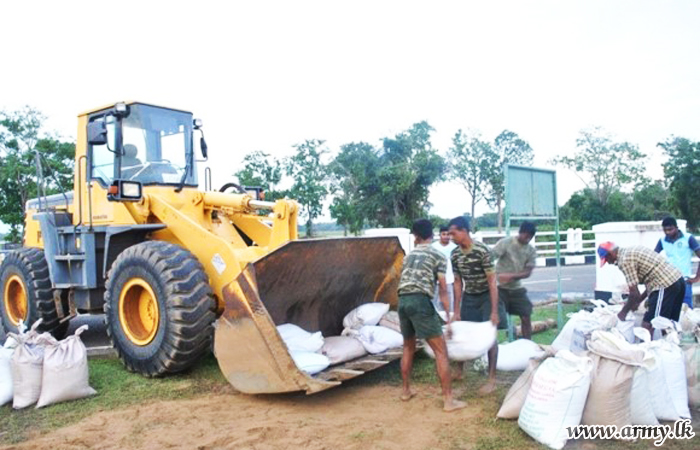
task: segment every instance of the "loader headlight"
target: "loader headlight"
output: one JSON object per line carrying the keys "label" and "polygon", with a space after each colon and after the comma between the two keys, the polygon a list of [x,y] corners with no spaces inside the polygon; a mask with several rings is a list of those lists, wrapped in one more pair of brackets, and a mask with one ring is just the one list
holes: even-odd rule
{"label": "loader headlight", "polygon": [[125,198],[134,199],[140,199],[142,195],[141,192],[141,183],[123,182],[121,184],[121,196]]}
{"label": "loader headlight", "polygon": [[200,129],[203,125],[203,123],[202,119],[196,118],[193,121],[193,128],[196,130]]}

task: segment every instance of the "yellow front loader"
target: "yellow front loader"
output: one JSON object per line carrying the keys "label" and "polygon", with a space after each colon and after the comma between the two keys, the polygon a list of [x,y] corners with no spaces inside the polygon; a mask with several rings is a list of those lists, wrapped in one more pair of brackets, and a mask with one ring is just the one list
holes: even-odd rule
{"label": "yellow front loader", "polygon": [[[287,199],[267,202],[259,198],[259,191],[234,185],[234,194],[199,188],[194,141],[202,123],[188,112],[129,101],[89,111],[79,116],[73,192],[41,197],[27,202],[24,247],[7,255],[0,267],[2,327],[15,332],[19,323],[43,319],[43,329],[59,336],[66,332],[69,320],[79,314],[104,313],[108,335],[127,369],[150,377],[187,370],[213,346],[221,370],[235,388],[248,394],[296,391],[317,392],[378,367],[400,356],[396,350],[355,360],[311,377],[297,368],[275,327],[286,322],[326,336],[341,334],[343,316],[360,304],[371,302],[395,303],[403,252],[397,238],[360,238],[297,240],[298,203]],[[199,139],[203,161],[208,157],[203,134]]]}

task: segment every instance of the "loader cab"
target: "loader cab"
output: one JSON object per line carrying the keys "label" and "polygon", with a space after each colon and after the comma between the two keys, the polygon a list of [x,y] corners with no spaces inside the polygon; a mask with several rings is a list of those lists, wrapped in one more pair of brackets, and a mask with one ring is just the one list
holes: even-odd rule
{"label": "loader cab", "polygon": [[87,125],[88,147],[87,158],[88,178],[106,188],[118,180],[139,182],[143,187],[152,186],[197,187],[196,159],[193,150],[193,115],[188,112],[138,103],[126,104],[121,103],[112,108],[93,113],[89,116]]}

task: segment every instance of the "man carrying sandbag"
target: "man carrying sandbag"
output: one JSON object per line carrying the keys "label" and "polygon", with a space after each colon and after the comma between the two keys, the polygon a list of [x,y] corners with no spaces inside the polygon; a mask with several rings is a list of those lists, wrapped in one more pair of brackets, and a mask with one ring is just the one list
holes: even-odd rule
{"label": "man carrying sandbag", "polygon": [[431,221],[424,219],[415,221],[411,231],[415,239],[415,249],[405,257],[398,289],[399,299],[399,315],[401,332],[404,339],[401,366],[403,389],[401,400],[408,401],[414,396],[410,388],[410,379],[416,346],[417,338],[425,339],[435,354],[437,372],[441,383],[444,400],[444,411],[448,412],[466,407],[465,403],[453,399],[446,343],[443,336],[442,323],[431,301],[437,280],[441,301],[446,311],[450,311],[445,279],[446,259],[440,252],[431,246],[433,231]]}
{"label": "man carrying sandbag", "polygon": [[[600,260],[601,267],[606,263],[617,265],[624,275],[629,287],[629,297],[622,309],[618,314],[618,318],[622,321],[626,320],[627,314],[630,310],[634,311],[648,297],[648,309],[644,316],[642,326],[653,335],[651,321],[659,315],[678,322],[685,293],[686,283],[680,271],[674,267],[662,256],[650,249],[640,246],[620,248],[610,241],[601,243],[597,250]],[[644,284],[646,288],[643,294],[638,291],[638,284]]]}
{"label": "man carrying sandbag", "polygon": [[[485,322],[490,320],[494,326],[498,326],[501,318],[505,319],[505,312],[504,305],[499,302],[495,273],[489,249],[486,245],[471,238],[469,224],[465,217],[456,217],[450,221],[449,226],[450,235],[457,246],[450,255],[454,274],[455,321],[461,320],[475,322]],[[496,371],[498,351],[498,345],[496,341],[488,352],[489,380],[480,390],[480,394],[488,394],[494,391],[496,387]],[[463,378],[463,365],[460,365],[460,372],[457,378]]]}

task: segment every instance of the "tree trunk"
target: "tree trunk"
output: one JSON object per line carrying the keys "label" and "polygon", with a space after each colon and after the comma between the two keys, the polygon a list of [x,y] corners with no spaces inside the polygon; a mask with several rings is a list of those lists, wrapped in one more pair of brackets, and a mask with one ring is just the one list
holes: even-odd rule
{"label": "tree trunk", "polygon": [[475,193],[473,196],[472,194],[471,207],[471,230],[473,233],[476,224],[475,211],[476,198]]}

